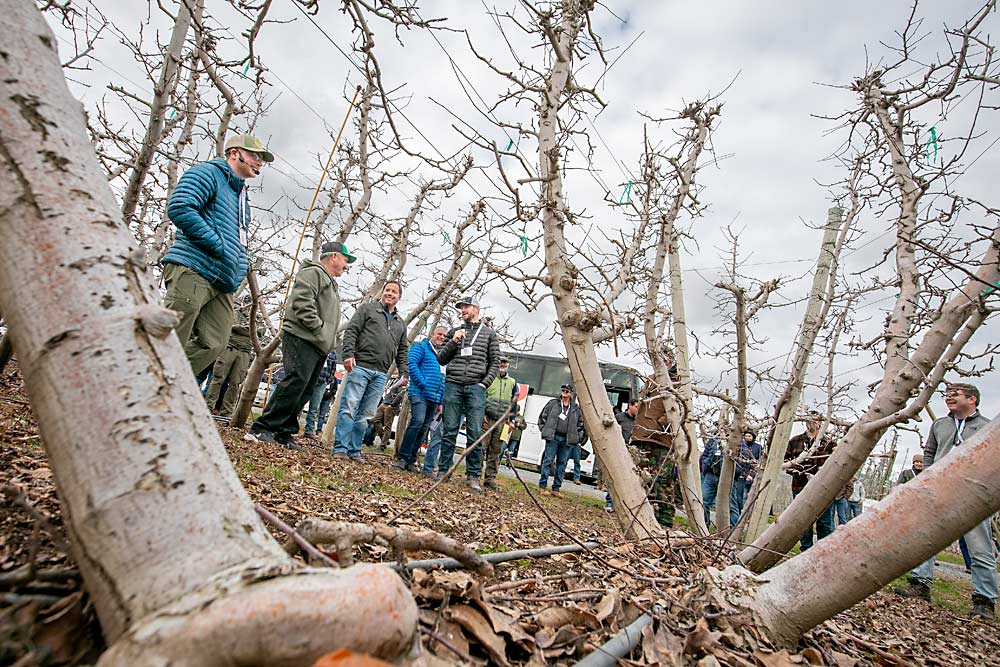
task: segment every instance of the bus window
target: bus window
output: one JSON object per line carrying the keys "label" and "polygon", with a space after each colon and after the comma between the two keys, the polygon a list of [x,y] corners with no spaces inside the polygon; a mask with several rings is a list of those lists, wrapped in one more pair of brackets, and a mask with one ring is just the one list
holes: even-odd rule
{"label": "bus window", "polygon": [[541,395],[555,397],[559,397],[562,384],[572,384],[572,376],[570,368],[566,360],[550,359],[545,362],[545,370],[540,389],[537,393]]}
{"label": "bus window", "polygon": [[601,370],[603,379],[606,386],[625,389],[631,392],[633,385],[633,373],[626,368],[606,366],[602,365]]}
{"label": "bus window", "polygon": [[526,384],[537,393],[541,384],[544,360],[525,357],[520,357],[512,356],[509,374],[520,384]]}

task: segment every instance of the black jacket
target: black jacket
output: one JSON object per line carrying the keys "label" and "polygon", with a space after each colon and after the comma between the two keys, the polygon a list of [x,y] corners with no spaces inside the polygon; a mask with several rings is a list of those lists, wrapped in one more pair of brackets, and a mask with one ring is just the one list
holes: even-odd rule
{"label": "black jacket", "polygon": [[[481,322],[475,324],[463,323],[462,327],[450,330],[447,335],[446,342],[436,354],[440,365],[447,365],[446,383],[469,385],[479,384],[488,389],[498,372],[500,354],[497,334],[490,328]],[[454,334],[460,328],[466,329],[465,337],[459,344],[453,341]],[[472,352],[470,356],[462,356],[460,350],[464,347],[468,348],[472,344]]]}
{"label": "black jacket", "polygon": [[370,302],[358,307],[344,333],[342,351],[342,359],[354,358],[356,363],[370,370],[386,373],[395,359],[397,370],[404,375],[408,372],[407,358],[408,345],[406,328],[396,310],[387,323],[386,312],[381,302]]}
{"label": "black jacket", "polygon": [[[554,439],[561,409],[561,398],[552,398],[543,408],[538,418],[538,422],[542,439],[546,441]],[[571,401],[566,417],[567,421],[567,445],[585,444],[588,439],[581,412],[578,405],[575,401]]]}

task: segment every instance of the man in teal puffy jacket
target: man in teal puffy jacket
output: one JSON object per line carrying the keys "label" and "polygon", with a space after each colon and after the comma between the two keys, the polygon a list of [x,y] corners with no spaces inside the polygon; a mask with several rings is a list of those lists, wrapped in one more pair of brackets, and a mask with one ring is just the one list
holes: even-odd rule
{"label": "man in teal puffy jacket", "polygon": [[168,201],[167,215],[177,228],[175,241],[162,260],[164,281],[167,291],[163,305],[181,315],[176,332],[196,376],[210,367],[226,348],[234,317],[233,296],[246,276],[248,265],[247,254],[250,214],[245,181],[258,176],[264,163],[273,161],[273,156],[255,136],[235,135],[225,143],[224,157],[195,165],[181,176]]}

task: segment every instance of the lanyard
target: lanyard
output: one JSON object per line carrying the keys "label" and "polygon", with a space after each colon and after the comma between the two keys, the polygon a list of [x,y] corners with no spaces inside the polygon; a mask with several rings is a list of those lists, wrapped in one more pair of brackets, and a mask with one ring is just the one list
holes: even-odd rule
{"label": "lanyard", "polygon": [[962,436],[962,432],[964,429],[966,418],[964,418],[961,420],[953,416],[954,424],[955,422],[956,432],[954,440],[954,445],[956,446],[961,445],[964,441]]}
{"label": "lanyard", "polygon": [[475,333],[469,343],[468,347],[470,348],[474,347],[475,342],[482,329],[482,323],[479,323]]}
{"label": "lanyard", "polygon": [[238,203],[240,234],[241,240],[245,248],[249,249],[249,233],[250,211],[247,191],[247,187],[245,184],[238,198]]}

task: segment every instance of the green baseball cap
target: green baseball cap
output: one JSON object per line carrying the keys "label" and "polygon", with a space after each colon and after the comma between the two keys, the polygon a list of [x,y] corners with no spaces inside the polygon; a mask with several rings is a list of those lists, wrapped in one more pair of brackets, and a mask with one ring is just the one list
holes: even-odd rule
{"label": "green baseball cap", "polygon": [[274,157],[256,136],[250,135],[233,135],[227,141],[223,153],[225,154],[230,148],[238,148],[259,154],[264,162],[273,162]]}
{"label": "green baseball cap", "polygon": [[321,254],[339,253],[344,255],[347,259],[348,264],[356,261],[357,257],[350,253],[350,252],[345,244],[341,242],[326,242],[321,247]]}

